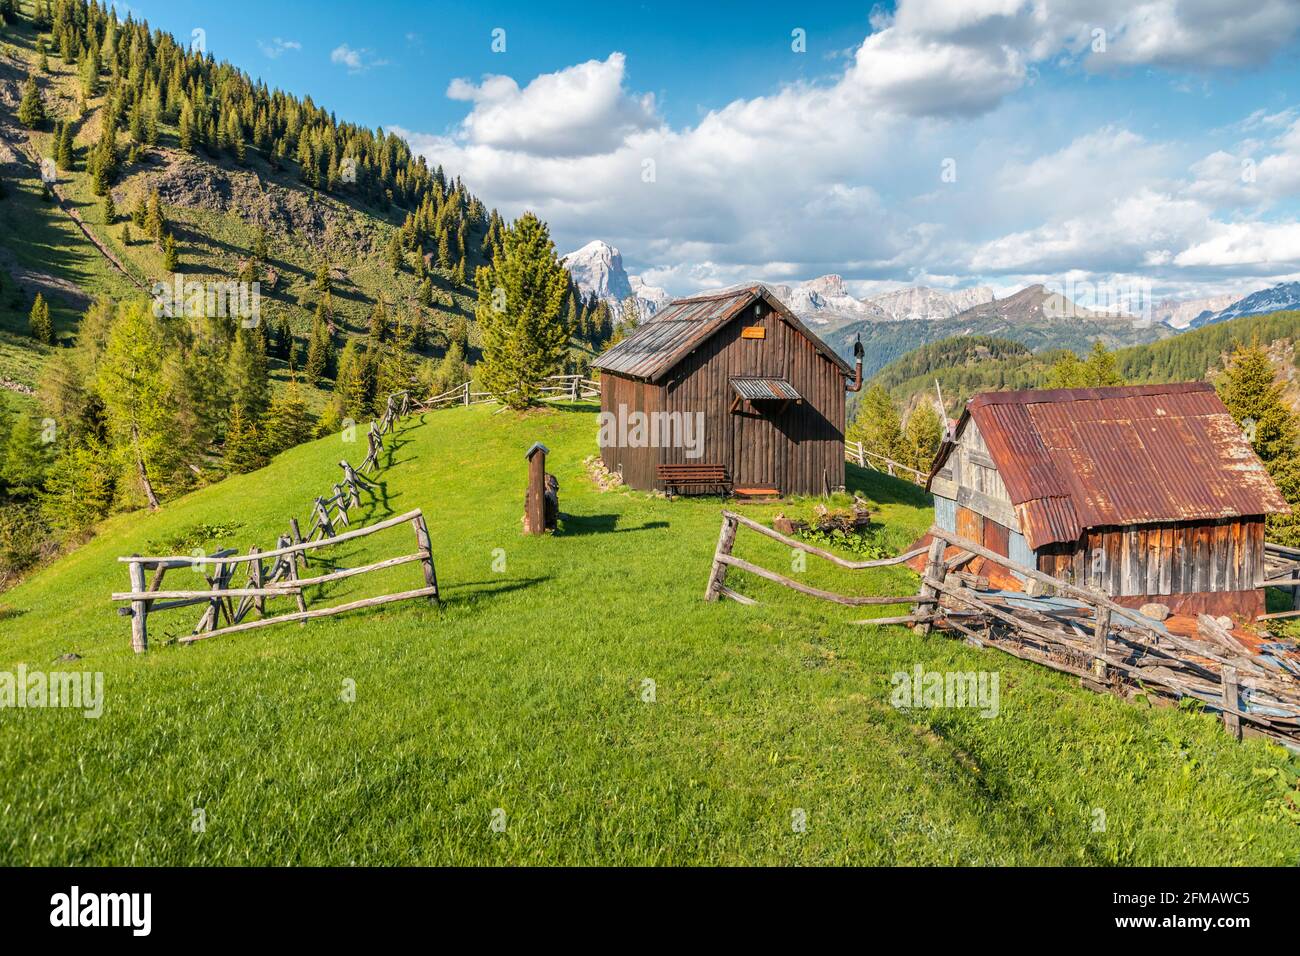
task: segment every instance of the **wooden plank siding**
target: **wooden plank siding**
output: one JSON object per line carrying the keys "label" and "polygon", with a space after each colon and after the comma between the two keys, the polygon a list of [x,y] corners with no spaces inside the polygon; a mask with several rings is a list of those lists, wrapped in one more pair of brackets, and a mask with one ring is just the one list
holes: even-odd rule
{"label": "wooden plank siding", "polygon": [[[772,487],[784,494],[818,495],[845,485],[844,433],[846,384],[844,373],[814,347],[812,342],[764,303],[759,303],[762,314],[756,319],[752,305],[680,361],[661,385],[641,382],[607,371],[602,374],[602,411],[617,413],[621,403],[628,411],[664,411],[692,415],[703,412],[703,455],[689,459],[683,447],[651,448],[601,447],[600,452],[606,467],[621,471],[626,484],[643,489],[663,489],[654,472],[655,464],[723,464],[735,487]],[[734,377],[785,378],[803,398],[801,403],[746,405],[734,415],[730,410],[735,396],[729,380]],[[742,328],[762,325],[764,338],[742,338]]]}
{"label": "wooden plank siding", "polygon": [[1080,586],[1098,589],[1117,598],[1149,597],[1156,600],[1177,595],[1237,595],[1263,588],[1265,523],[1262,517],[1191,522],[1175,522],[1112,528],[1089,529],[1078,543],[1052,545],[1038,550],[1038,569]]}

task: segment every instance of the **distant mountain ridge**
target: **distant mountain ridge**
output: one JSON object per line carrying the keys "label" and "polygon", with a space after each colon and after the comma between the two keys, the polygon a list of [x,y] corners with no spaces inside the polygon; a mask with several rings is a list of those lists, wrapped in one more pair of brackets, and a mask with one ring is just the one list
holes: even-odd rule
{"label": "distant mountain ridge", "polygon": [[1286,310],[1300,309],[1300,281],[1279,283],[1269,288],[1258,291],[1239,299],[1216,312],[1203,312],[1190,322],[1190,328],[1199,328],[1231,319]]}

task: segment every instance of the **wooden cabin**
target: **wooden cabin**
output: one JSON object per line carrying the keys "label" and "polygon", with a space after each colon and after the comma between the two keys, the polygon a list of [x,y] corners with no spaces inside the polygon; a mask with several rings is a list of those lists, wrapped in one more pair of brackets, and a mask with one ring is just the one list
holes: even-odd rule
{"label": "wooden cabin", "polygon": [[619,473],[630,487],[681,492],[733,492],[740,495],[819,495],[844,487],[845,391],[861,387],[860,358],[857,373],[762,284],[676,300],[592,362],[602,375],[600,454],[606,467]]}
{"label": "wooden cabin", "polygon": [[1251,618],[1263,610],[1265,516],[1290,510],[1241,430],[1208,383],[1195,383],[1085,389],[983,393],[970,400],[950,439],[941,446],[929,479],[938,525],[1021,563],[1065,580],[1102,591],[1127,607],[1158,601],[1175,613],[1235,614]]}

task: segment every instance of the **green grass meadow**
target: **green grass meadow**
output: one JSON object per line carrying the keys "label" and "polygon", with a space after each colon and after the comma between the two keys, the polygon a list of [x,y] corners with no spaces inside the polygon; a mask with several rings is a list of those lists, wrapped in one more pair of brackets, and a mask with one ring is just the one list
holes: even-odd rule
{"label": "green grass meadow", "polygon": [[[627,490],[602,493],[587,479],[581,459],[595,452],[596,417],[590,405],[517,414],[486,406],[408,417],[388,440],[379,498],[364,509],[369,523],[419,506],[428,518],[444,600],[441,608],[418,602],[176,645],[200,615],[198,608],[151,614],[149,655],[131,654],[128,625],[107,596],[128,586],[118,555],[273,545],[277,535],[340,477],[339,458],[360,462],[365,448],[335,436],[293,449],[262,470],[209,486],[163,508],[110,519],[95,539],[0,597],[0,669],[87,670],[105,674],[104,713],[98,720],[60,709],[0,709],[0,865],[27,864],[1276,864],[1300,863],[1300,822],[1295,811],[1300,760],[1262,742],[1233,743],[1212,717],[1094,695],[1062,675],[945,637],[851,624],[864,611],[823,604],[732,570],[729,584],[763,602],[758,608],[701,599],[719,527],[719,499],[666,500]],[[964,709],[900,710],[890,705],[891,675],[920,663],[926,670],[998,672],[1001,711],[992,719]],[[915,487],[850,467],[849,486],[878,505],[884,542],[900,549],[930,524],[927,498]],[[526,448],[542,440],[560,485],[562,528],[552,537],[521,536]],[[803,579],[826,588],[904,594],[917,586],[907,569],[846,573],[810,557]],[[420,585],[418,564],[341,581],[308,599],[317,606]],[[321,552],[344,567],[413,551],[414,534],[404,526]],[[792,556],[775,542],[741,530],[736,553],[787,570]],[[189,570],[170,573],[167,586],[199,586]],[[811,513],[809,500],[782,506],[792,516]],[[745,512],[766,521],[778,509],[768,504]]]}

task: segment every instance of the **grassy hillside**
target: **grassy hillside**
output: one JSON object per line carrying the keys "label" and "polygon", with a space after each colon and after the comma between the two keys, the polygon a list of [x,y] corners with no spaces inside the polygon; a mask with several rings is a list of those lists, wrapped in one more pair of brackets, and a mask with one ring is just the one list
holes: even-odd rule
{"label": "grassy hillside", "polygon": [[[362,455],[336,436],[293,449],[262,470],[200,490],[154,513],[111,518],[92,542],[0,598],[0,668],[81,669],[105,673],[105,714],[95,721],[70,711],[0,709],[0,864],[828,863],[917,864],[1268,863],[1300,862],[1300,823],[1282,799],[1300,783],[1300,762],[1263,743],[1234,744],[1211,717],[1143,707],[1088,693],[1062,676],[937,636],[851,625],[863,611],[829,606],[737,575],[733,585],[765,602],[756,609],[701,600],[720,517],[717,499],[668,501],[633,492],[597,492],[580,463],[595,447],[592,408],[554,408],[521,416],[480,406],[409,418],[399,427],[369,520],[419,506],[427,513],[446,602],[439,608],[418,604],[217,638],[188,647],[166,644],[198,618],[190,609],[152,616],[152,652],[140,659],[129,652],[129,628],[106,598],[127,583],[117,555],[220,546],[265,546],[338,477],[337,459]],[[1002,711],[988,720],[969,710],[900,711],[890,706],[890,675],[919,663],[928,670],[998,671]],[[849,486],[878,504],[885,543],[899,548],[930,523],[926,497],[914,487],[850,467]],[[526,540],[520,533],[526,447],[538,439],[549,445],[563,513],[559,534]],[[851,576],[810,561],[805,576],[812,585],[901,593],[916,580],[904,569]],[[330,602],[413,584],[419,573],[409,566],[340,582]],[[411,550],[405,528],[338,548],[345,565]],[[784,548],[742,533],[737,552],[775,567],[790,566]],[[494,807],[506,811],[506,832],[489,829]],[[191,832],[194,808],[206,811],[206,833]],[[807,833],[792,832],[793,810],[807,812]],[[645,679],[655,681],[655,702],[642,701]],[[346,680],[355,681],[355,703],[340,698]],[[802,517],[812,501],[782,506]]]}

